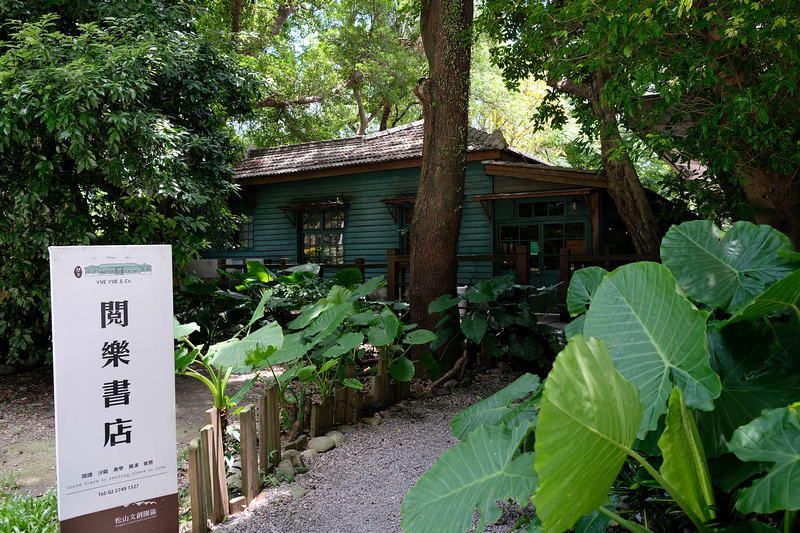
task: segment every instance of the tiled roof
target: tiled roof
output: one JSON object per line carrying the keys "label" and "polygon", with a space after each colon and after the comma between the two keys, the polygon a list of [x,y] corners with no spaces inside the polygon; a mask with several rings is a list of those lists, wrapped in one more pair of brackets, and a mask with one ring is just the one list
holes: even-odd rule
{"label": "tiled roof", "polygon": [[[235,165],[237,179],[325,170],[334,168],[418,158],[422,156],[423,134],[423,121],[417,121],[412,123],[358,137],[312,142],[261,149],[249,150],[245,159]],[[520,160],[538,164],[545,163],[516,149],[508,147],[500,132],[489,134],[470,127],[468,134],[468,150],[471,152],[502,149],[517,156]]]}

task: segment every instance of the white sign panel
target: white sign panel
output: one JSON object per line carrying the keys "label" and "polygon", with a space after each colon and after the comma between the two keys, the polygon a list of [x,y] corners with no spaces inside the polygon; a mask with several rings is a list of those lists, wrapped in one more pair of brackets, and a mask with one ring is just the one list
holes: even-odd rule
{"label": "white sign panel", "polygon": [[171,246],[50,247],[58,502],[61,532],[93,532],[177,531],[177,483]]}

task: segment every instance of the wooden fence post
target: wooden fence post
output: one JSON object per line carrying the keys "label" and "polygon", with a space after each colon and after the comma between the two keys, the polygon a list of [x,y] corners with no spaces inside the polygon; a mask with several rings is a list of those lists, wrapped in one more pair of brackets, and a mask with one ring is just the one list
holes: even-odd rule
{"label": "wooden fence post", "polygon": [[242,486],[242,492],[245,499],[245,505],[249,504],[258,494],[260,490],[260,482],[258,464],[258,455],[257,430],[255,412],[252,404],[244,407],[240,412],[241,460]]}
{"label": "wooden fence post", "polygon": [[208,464],[206,461],[204,469],[203,453],[201,451],[201,438],[197,437],[190,442],[188,449],[188,455],[189,485],[192,520],[192,533],[208,533],[209,507],[210,473],[208,469]]}
{"label": "wooden fence post", "polygon": [[281,459],[280,430],[280,386],[274,382],[266,387],[264,395],[259,401],[259,423],[260,451],[260,461],[261,469],[268,474],[273,471]]}
{"label": "wooden fence post", "polygon": [[228,514],[229,506],[222,434],[221,419],[220,411],[216,408],[211,408],[205,412],[207,424],[213,427],[210,436],[210,460],[211,482],[212,504],[212,520],[214,524],[218,523]]}

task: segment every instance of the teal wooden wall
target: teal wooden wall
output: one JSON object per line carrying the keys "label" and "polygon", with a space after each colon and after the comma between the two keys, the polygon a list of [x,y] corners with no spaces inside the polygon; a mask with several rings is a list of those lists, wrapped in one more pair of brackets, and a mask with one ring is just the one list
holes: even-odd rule
{"label": "teal wooden wall", "polygon": [[[254,221],[254,247],[231,251],[215,250],[202,254],[207,258],[253,259],[268,260],[277,263],[282,258],[289,258],[292,263],[298,260],[297,230],[279,207],[287,205],[319,202],[338,198],[348,204],[344,241],[345,263],[352,263],[355,258],[364,258],[367,263],[386,263],[386,249],[400,247],[399,223],[380,200],[416,196],[419,178],[419,167],[380,172],[323,178],[259,186]],[[493,254],[493,225],[474,195],[492,193],[492,178],[485,175],[483,165],[478,162],[470,162],[467,170],[459,254]],[[474,284],[477,280],[489,278],[492,274],[492,264],[463,263],[459,270],[459,284]],[[385,275],[385,270],[369,270],[367,276]]]}

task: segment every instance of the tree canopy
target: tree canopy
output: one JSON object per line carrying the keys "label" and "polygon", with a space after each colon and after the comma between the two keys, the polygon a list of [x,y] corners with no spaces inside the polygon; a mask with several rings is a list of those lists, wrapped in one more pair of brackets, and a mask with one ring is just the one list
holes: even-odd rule
{"label": "tree canopy", "polygon": [[[590,108],[587,87],[602,97],[602,103],[615,111],[618,124],[626,125],[645,139],[654,150],[677,165],[701,171],[686,174],[678,187],[691,189],[699,207],[712,216],[768,223],[787,234],[797,244],[800,240],[800,218],[797,169],[800,158],[800,123],[796,119],[800,102],[796,84],[800,76],[800,21],[796,4],[790,0],[741,2],[737,0],[668,2],[661,0],[633,6],[628,2],[613,0],[599,4],[583,0],[556,2],[486,0],[482,23],[500,44],[494,50],[494,58],[509,81],[532,75],[551,86],[551,96],[540,109],[541,118],[558,123],[565,118],[557,96],[567,94],[573,98],[585,131],[601,131],[602,114]],[[626,144],[619,142],[616,157],[624,153]]]}
{"label": "tree canopy", "polygon": [[203,248],[215,243],[218,235],[232,229],[236,221],[227,207],[228,196],[236,192],[231,166],[243,149],[227,120],[247,114],[258,95],[254,78],[217,42],[196,31],[196,21],[180,4],[167,0],[38,2],[17,0],[2,3],[0,37],[0,205],[4,214],[0,221],[0,350],[10,362],[49,353],[48,245],[171,243],[176,261],[182,265]]}

